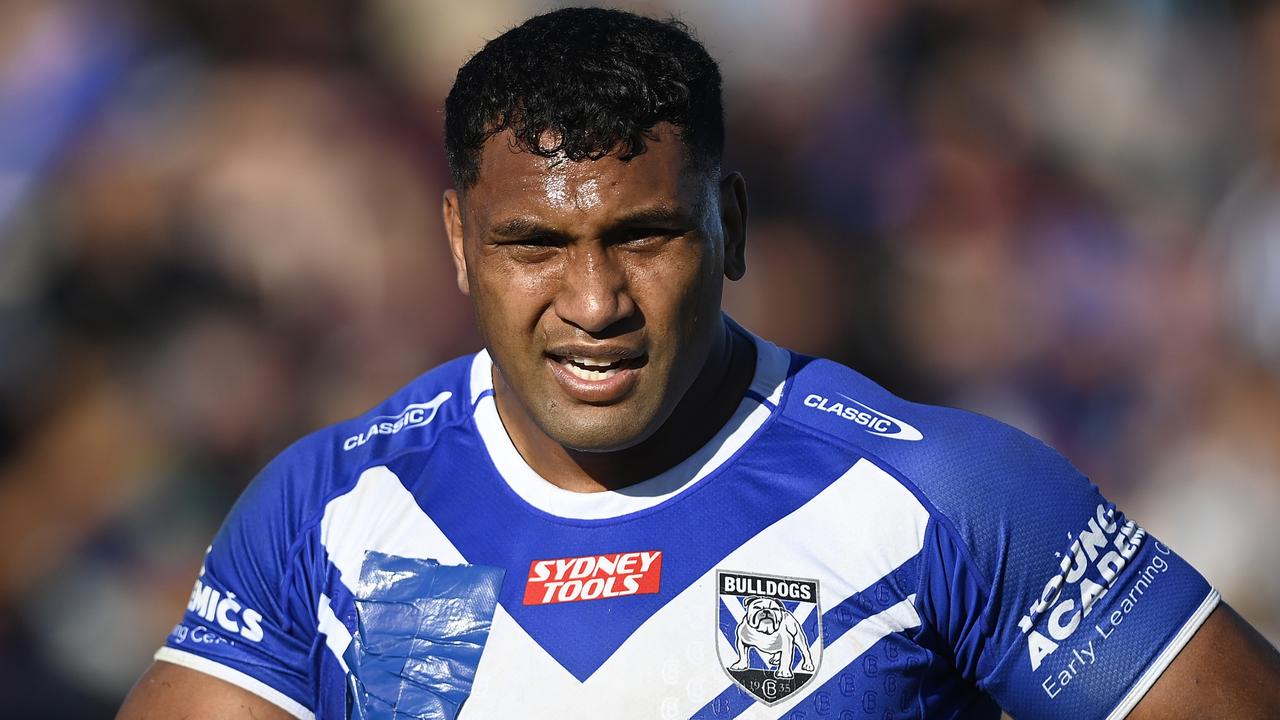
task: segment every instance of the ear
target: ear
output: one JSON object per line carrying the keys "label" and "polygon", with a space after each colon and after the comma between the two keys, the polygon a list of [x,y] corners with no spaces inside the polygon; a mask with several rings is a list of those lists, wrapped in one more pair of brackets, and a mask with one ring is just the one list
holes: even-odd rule
{"label": "ear", "polygon": [[748,215],[748,205],[745,181],[740,173],[732,172],[722,179],[720,185],[720,209],[722,229],[724,236],[725,274],[728,279],[735,281],[740,279],[745,274],[746,268],[745,254],[746,226]]}
{"label": "ear", "polygon": [[464,248],[462,211],[460,198],[456,190],[451,188],[444,192],[442,207],[442,214],[444,225],[456,271],[456,281],[459,288],[463,293],[469,295],[469,283]]}

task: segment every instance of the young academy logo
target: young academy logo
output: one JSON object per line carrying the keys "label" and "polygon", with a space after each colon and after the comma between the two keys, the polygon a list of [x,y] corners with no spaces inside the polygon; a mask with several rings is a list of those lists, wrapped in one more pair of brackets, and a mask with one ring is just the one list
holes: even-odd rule
{"label": "young academy logo", "polygon": [[810,682],[817,671],[822,655],[821,618],[817,580],[725,571],[717,571],[717,651],[722,667],[737,685],[764,704],[771,706],[786,699]]}

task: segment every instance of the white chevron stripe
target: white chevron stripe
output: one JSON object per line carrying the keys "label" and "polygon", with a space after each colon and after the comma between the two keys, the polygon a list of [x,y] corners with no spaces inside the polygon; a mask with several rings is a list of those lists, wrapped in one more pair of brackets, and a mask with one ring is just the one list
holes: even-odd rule
{"label": "white chevron stripe", "polygon": [[[519,627],[500,607],[462,718],[513,717],[531,718],[616,717],[688,717],[732,684],[716,654],[718,610],[714,568],[647,620],[586,682],[579,683]],[[820,579],[821,608],[828,609],[883,577],[921,550],[928,513],[900,483],[864,459],[811,501],[750,540],[719,563],[720,569]],[[862,622],[843,635],[821,660],[820,673],[807,690],[820,686],[825,673],[837,672],[886,634],[919,624],[910,599]],[[590,627],[577,630],[589,636]]]}
{"label": "white chevron stripe", "polygon": [[[717,598],[714,568],[647,620],[586,682],[580,683],[526,633],[503,608],[499,607],[463,718],[505,717],[546,718],[596,717],[602,712],[640,717],[687,717],[725,690],[731,683],[717,656]],[[726,557],[718,567],[744,572],[820,579],[820,608],[828,609],[883,577],[920,550],[928,513],[900,483],[864,459],[804,506],[780,520]],[[466,561],[389,469],[378,466],[363,473],[353,491],[330,502],[321,523],[321,539],[348,589],[356,589],[365,552],[372,550],[409,557],[431,558],[450,565]],[[818,677],[811,681],[811,691],[885,635],[920,623],[909,599],[858,624],[822,654]],[[771,708],[755,707],[752,712],[776,716],[787,704]]]}
{"label": "white chevron stripe", "polygon": [[[321,539],[330,560],[338,569],[343,583],[353,594],[357,591],[365,553],[375,551],[407,557],[435,559],[443,564],[459,564],[466,561],[430,518],[424,513],[396,475],[383,465],[362,472],[353,490],[329,502],[321,521]],[[343,670],[349,672],[344,655],[353,638],[351,632],[335,614],[329,597],[322,593],[317,606],[318,631],[325,636],[326,644]]]}
{"label": "white chevron stripe", "polygon": [[332,608],[331,599],[325,594],[321,592],[317,606],[318,631],[325,636],[326,645],[336,658],[343,671],[349,674],[350,670],[345,660],[345,654],[353,639],[353,635],[337,616]]}
{"label": "white chevron stripe", "polygon": [[422,510],[394,473],[383,465],[363,471],[353,490],[329,502],[322,519],[320,538],[330,560],[339,570],[343,584],[353,592],[357,589],[365,554],[371,550],[400,556],[436,560],[442,564],[462,564],[466,561],[444,534]]}

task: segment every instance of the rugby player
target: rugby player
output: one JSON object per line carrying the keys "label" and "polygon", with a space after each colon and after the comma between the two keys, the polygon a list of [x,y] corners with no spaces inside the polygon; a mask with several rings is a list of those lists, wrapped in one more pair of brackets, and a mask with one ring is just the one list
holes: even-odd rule
{"label": "rugby player", "polygon": [[486,349],[427,372],[367,415],[305,437],[265,468],[232,510],[205,557],[186,612],[121,710],[121,718],[929,717],[1119,718],[1280,718],[1280,658],[1189,565],[1107,501],[1059,455],[1033,439],[983,416],[902,401],[848,367],[779,349],[721,314],[722,283],[742,277],[748,208],[744,179],[719,168],[724,135],[718,67],[683,25],[608,10],[570,9],[541,15],[491,41],[461,69],[446,104],[446,144],[455,186],[443,199],[443,216],[460,288],[471,297]]}

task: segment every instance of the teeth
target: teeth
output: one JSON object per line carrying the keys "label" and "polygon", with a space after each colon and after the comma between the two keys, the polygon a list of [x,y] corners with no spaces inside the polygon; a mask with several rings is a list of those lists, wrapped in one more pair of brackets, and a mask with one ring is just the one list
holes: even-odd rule
{"label": "teeth", "polygon": [[567,360],[574,364],[589,367],[608,367],[614,364],[615,361],[611,359],[580,356],[568,356]]}
{"label": "teeth", "polygon": [[589,381],[601,381],[613,377],[624,369],[625,361],[614,357],[566,355],[557,357],[559,363],[577,378]]}
{"label": "teeth", "polygon": [[591,381],[600,381],[615,375],[620,371],[616,368],[600,371],[592,370],[580,367],[574,361],[563,364],[572,374],[581,379]]}

